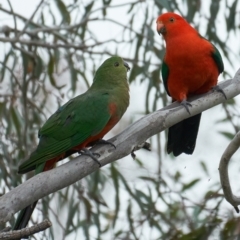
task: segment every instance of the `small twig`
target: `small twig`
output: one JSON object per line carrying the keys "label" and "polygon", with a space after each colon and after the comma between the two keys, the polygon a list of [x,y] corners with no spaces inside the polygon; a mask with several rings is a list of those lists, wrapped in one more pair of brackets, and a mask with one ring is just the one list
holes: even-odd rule
{"label": "small twig", "polygon": [[14,28],[15,36],[17,34],[16,30],[17,32],[17,24],[16,17],[13,10],[10,0],[7,0],[8,3],[11,10],[12,16],[13,14],[14,24]]}
{"label": "small twig", "polygon": [[30,23],[31,23],[36,13],[37,12],[44,1],[45,0],[41,0],[41,2],[40,2],[31,16],[26,22],[24,28],[20,31],[16,37],[17,41],[24,32],[27,28],[29,24]]}
{"label": "small twig", "polygon": [[140,36],[144,38],[146,38],[148,37],[140,32],[135,31],[133,28],[123,24],[122,23],[117,21],[113,19],[107,18],[103,18],[105,19],[99,19],[99,21],[108,21],[120,26],[124,28],[125,29],[127,29],[135,33],[135,34]]}
{"label": "small twig", "polygon": [[0,234],[4,232],[9,232],[12,228],[8,226],[9,227],[3,228],[5,229],[0,230]]}
{"label": "small twig", "polygon": [[[52,34],[52,31],[63,31],[61,30],[69,31],[74,29],[77,28],[81,27],[86,21],[85,19],[85,21],[81,21],[80,23],[74,25],[66,26],[47,27],[37,28],[33,29],[30,31],[25,31],[24,33],[30,34],[34,34],[35,35],[40,32],[51,32]],[[100,19],[98,18],[91,18],[93,19],[88,19],[88,23],[90,21],[96,21]]]}
{"label": "small twig", "polygon": [[[18,18],[25,22],[29,21],[28,20],[28,19],[19,14],[15,13],[12,13],[12,12],[8,10],[3,8],[0,5],[0,11],[2,11],[9,14],[13,15]],[[60,34],[56,31],[52,32],[53,36],[54,35],[63,41],[63,42],[68,43],[67,39],[65,38]],[[48,26],[42,25],[41,25],[32,21],[29,22],[34,26],[39,28],[43,27],[47,27]]]}
{"label": "small twig", "polygon": [[0,61],[0,64],[9,71],[12,77],[17,81],[17,78],[11,68],[8,67],[4,62]]}
{"label": "small twig", "polygon": [[233,154],[237,151],[240,146],[240,130],[235,136],[226,149],[223,154],[220,161],[219,168],[219,172],[221,183],[223,189],[224,195],[226,199],[235,209],[238,214],[239,212],[238,205],[240,205],[240,197],[235,196],[232,192],[231,186],[229,180],[228,169],[228,165],[230,161]]}
{"label": "small twig", "polygon": [[31,53],[33,52],[28,51],[23,48],[18,47],[14,44],[16,43],[12,43],[12,47],[22,52],[23,53],[24,53],[31,58],[35,59],[33,58],[35,58],[35,54]]}
{"label": "small twig", "polygon": [[[109,42],[115,41],[114,39],[110,39],[102,42],[97,42],[91,45],[87,45],[83,44],[80,45],[68,43],[64,44],[57,43],[53,44],[48,43],[41,41],[27,40],[23,39],[9,38],[0,38],[0,42],[8,42],[13,44],[18,43],[20,44],[33,46],[42,47],[50,49],[54,49],[63,48],[68,49],[72,48],[76,50],[82,50],[95,47],[100,45],[105,44]],[[18,50],[23,51],[21,48]],[[17,48],[16,45],[15,48]],[[26,54],[30,55],[27,53],[26,53]]]}
{"label": "small twig", "polygon": [[44,221],[40,223],[30,227],[19,230],[14,231],[4,232],[0,233],[0,240],[2,239],[7,240],[19,239],[29,237],[29,236],[39,232],[43,231],[52,226],[52,224],[49,220],[45,219]]}

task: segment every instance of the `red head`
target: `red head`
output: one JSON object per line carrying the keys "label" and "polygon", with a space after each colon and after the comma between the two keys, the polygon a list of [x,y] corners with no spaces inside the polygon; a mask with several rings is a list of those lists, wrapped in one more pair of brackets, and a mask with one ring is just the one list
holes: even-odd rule
{"label": "red head", "polygon": [[157,32],[160,34],[162,34],[164,38],[165,38],[170,35],[176,36],[176,34],[185,34],[182,32],[186,29],[187,29],[188,33],[190,29],[195,31],[189,24],[186,20],[179,15],[171,12],[170,12],[162,14],[158,17],[156,22],[157,26]]}

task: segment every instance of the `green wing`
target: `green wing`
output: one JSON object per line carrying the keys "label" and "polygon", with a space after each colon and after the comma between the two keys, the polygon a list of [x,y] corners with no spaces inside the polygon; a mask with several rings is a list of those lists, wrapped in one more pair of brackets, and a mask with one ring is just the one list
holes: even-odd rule
{"label": "green wing", "polygon": [[49,160],[63,153],[84,142],[88,138],[97,134],[105,127],[111,116],[108,109],[109,95],[105,92],[89,92],[79,96],[71,100],[57,110],[47,121],[39,131],[39,144],[36,150],[31,155],[29,159],[19,166],[19,173],[24,173],[34,169]]}
{"label": "green wing", "polygon": [[224,66],[223,61],[221,55],[219,51],[215,46],[215,45],[208,41],[207,39],[203,37],[199,34],[198,34],[200,38],[202,38],[209,42],[213,47],[213,49],[212,56],[218,68],[219,74],[223,72],[224,70]]}
{"label": "green wing", "polygon": [[167,65],[164,61],[163,59],[162,68],[162,77],[165,89],[168,95],[170,96],[170,94],[168,90],[167,82],[169,74],[169,69]]}
{"label": "green wing", "polygon": [[220,53],[216,47],[212,44],[212,45],[214,49],[213,54],[212,52],[212,56],[215,62],[216,63],[218,68],[219,74],[223,72],[224,70],[224,66],[222,58]]}

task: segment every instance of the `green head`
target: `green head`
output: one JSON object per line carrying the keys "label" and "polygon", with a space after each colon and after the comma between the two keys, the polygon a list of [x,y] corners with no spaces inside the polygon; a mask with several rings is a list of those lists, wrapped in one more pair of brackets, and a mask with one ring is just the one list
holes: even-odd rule
{"label": "green head", "polygon": [[95,76],[93,82],[94,82],[93,85],[104,84],[104,83],[112,85],[113,84],[119,84],[122,82],[127,82],[127,72],[130,68],[126,62],[124,62],[122,58],[117,56],[113,56],[104,61],[102,64],[98,69],[95,74]]}

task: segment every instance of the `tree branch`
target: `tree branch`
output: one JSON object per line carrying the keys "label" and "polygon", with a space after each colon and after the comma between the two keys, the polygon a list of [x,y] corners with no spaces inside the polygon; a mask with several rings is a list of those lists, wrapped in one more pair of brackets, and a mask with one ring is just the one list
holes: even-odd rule
{"label": "tree branch", "polygon": [[[129,155],[139,145],[143,143],[152,136],[189,117],[197,114],[221,103],[225,101],[223,94],[216,92],[209,92],[209,93],[189,99],[192,105],[190,109],[191,115],[189,115],[183,107],[176,102],[164,108],[147,115],[128,127],[121,133],[109,140],[116,146],[116,149],[108,145],[96,146],[92,148],[92,151],[99,153],[101,155],[99,160],[103,166]],[[99,169],[97,164],[90,158],[86,156],[80,156],[52,170],[38,174],[12,190],[0,198],[0,222],[5,222],[11,219],[12,215],[35,201],[72,184]],[[240,69],[233,79],[225,81],[220,84],[219,85],[229,99],[234,97],[240,93]]]}
{"label": "tree branch", "polygon": [[32,22],[33,19],[39,9],[42,4],[43,4],[44,0],[41,0],[40,2],[31,16],[25,23],[25,25],[23,29],[19,32],[15,38],[18,40],[20,37],[28,27],[30,22]]}
{"label": "tree branch", "polygon": [[234,153],[239,149],[240,145],[240,131],[239,131],[227,147],[222,156],[220,161],[219,168],[219,172],[221,183],[223,189],[224,195],[226,199],[235,209],[238,214],[239,212],[238,205],[240,205],[240,197],[235,196],[232,192],[231,186],[229,180],[228,169],[228,165]]}
{"label": "tree branch", "polygon": [[44,42],[40,40],[32,40],[12,38],[4,38],[0,37],[0,42],[2,42],[14,44],[21,44],[29,46],[34,46],[41,47],[49,49],[56,49],[61,48],[68,49],[72,48],[76,50],[85,50],[83,49],[93,48],[100,45],[115,41],[114,39],[110,39],[105,41],[99,42],[97,42],[91,45],[80,44],[64,43],[66,44],[56,43],[50,43]]}
{"label": "tree branch", "polygon": [[[26,18],[21,15],[14,12],[8,11],[10,10],[5,9],[0,6],[0,11],[2,11],[8,14],[13,15],[14,15],[15,19],[16,17],[18,18],[25,22],[29,21],[28,20],[28,18]],[[57,38],[62,40],[63,42],[68,43],[67,39],[65,38],[60,34],[56,31],[52,31],[51,34],[55,35]],[[47,28],[47,26],[46,25],[42,25],[34,22],[32,21],[28,22],[32,24],[30,25],[32,25],[38,28],[43,28],[41,27]]]}
{"label": "tree branch", "polygon": [[24,229],[13,231],[4,232],[0,233],[0,239],[9,240],[11,240],[25,238],[29,237],[29,236],[39,232],[43,231],[52,226],[52,223],[48,220],[47,219],[42,222],[33,226],[24,228]]}

